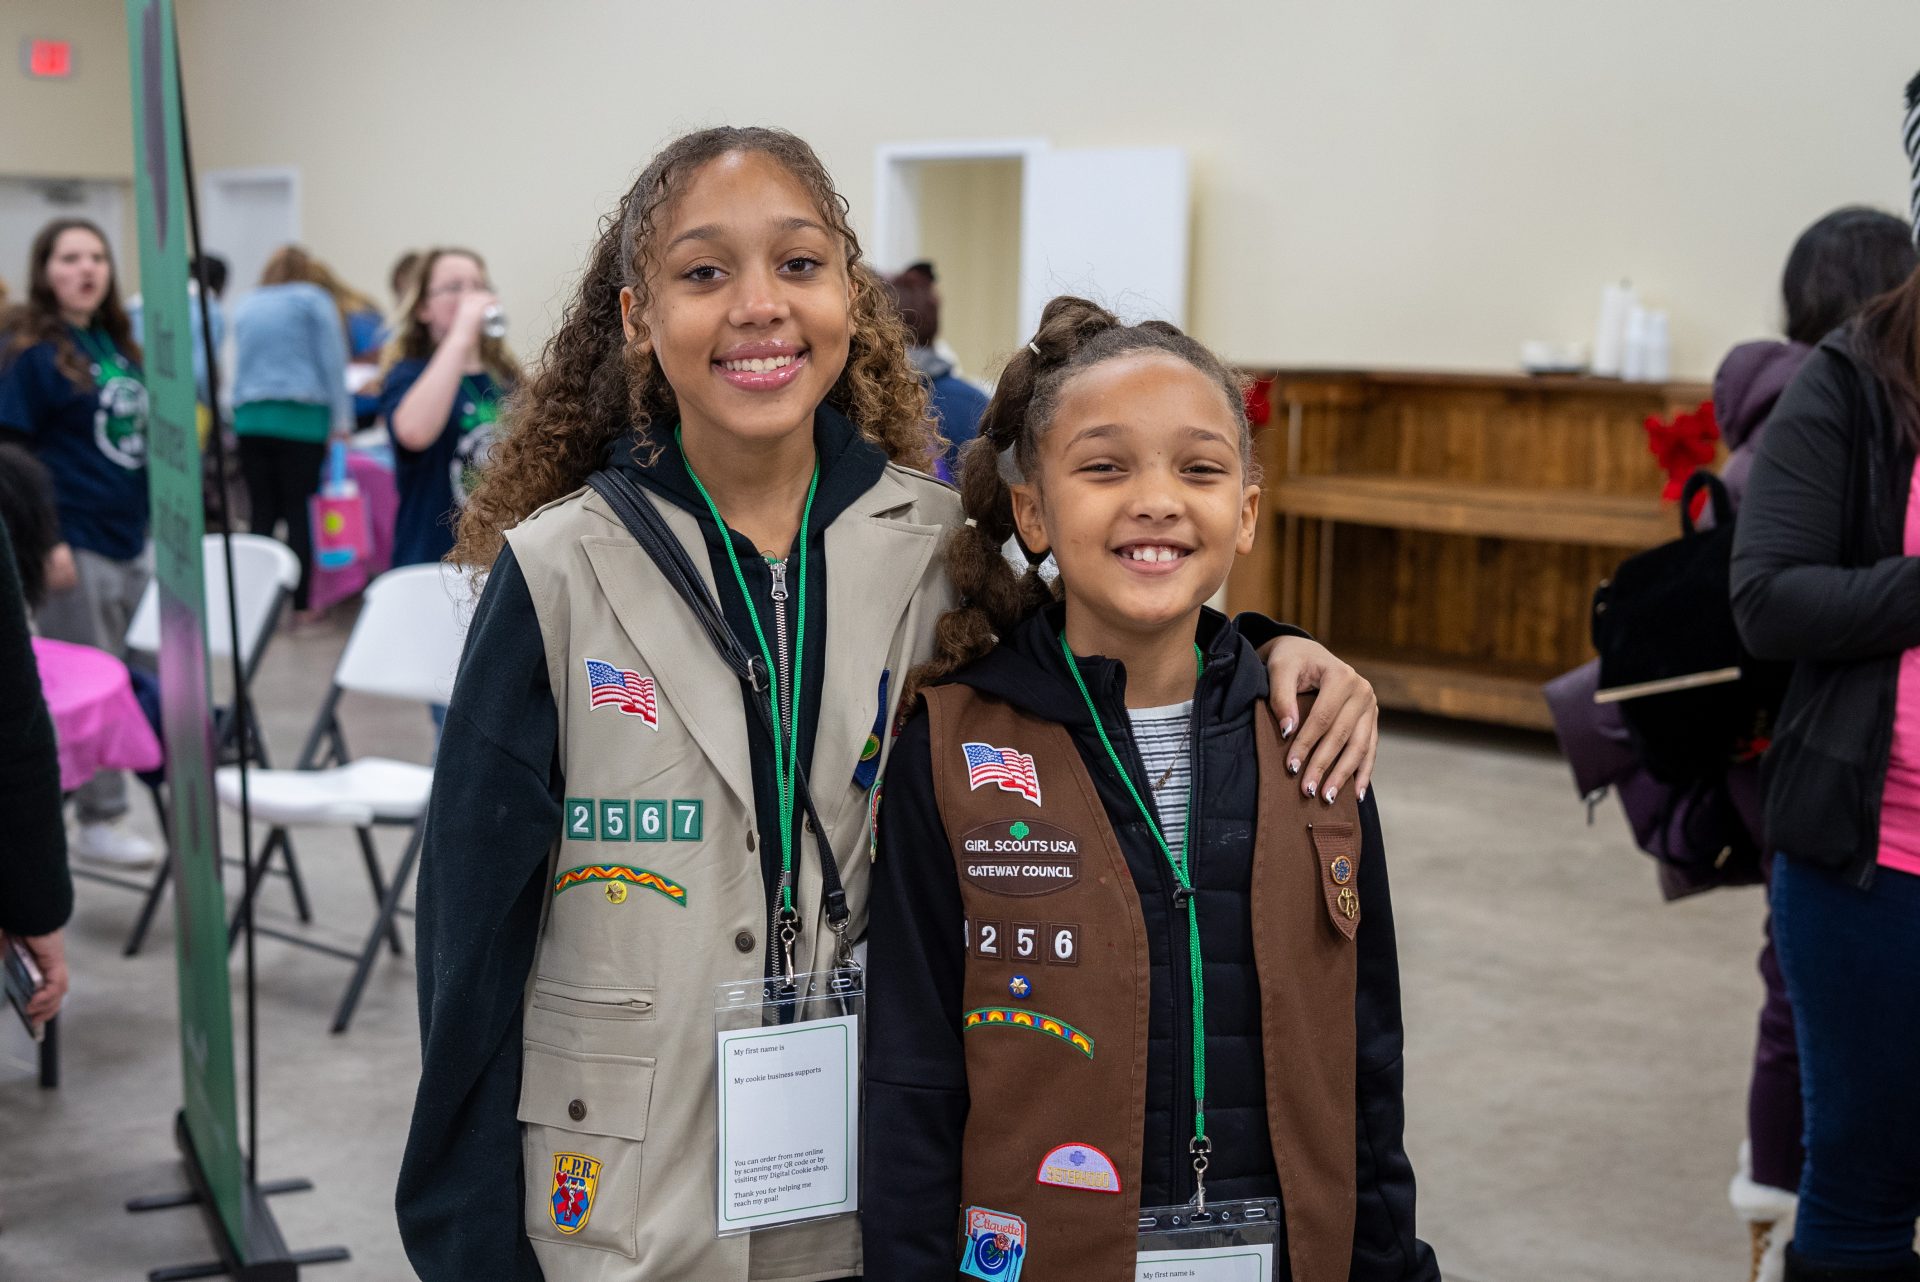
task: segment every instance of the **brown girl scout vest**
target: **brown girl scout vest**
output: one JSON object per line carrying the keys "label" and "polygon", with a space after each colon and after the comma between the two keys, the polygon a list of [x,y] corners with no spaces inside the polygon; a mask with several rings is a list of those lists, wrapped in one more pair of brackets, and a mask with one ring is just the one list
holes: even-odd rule
{"label": "brown girl scout vest", "polygon": [[[1133,877],[1080,755],[1066,730],[965,686],[928,690],[936,801],[953,849],[967,921],[962,1020],[971,1107],[963,1141],[961,1233],[1006,1231],[1009,1216],[1024,1222],[1023,1282],[1130,1282],[1134,1278],[1148,1047],[1149,949]],[[1350,1267],[1356,1198],[1355,1001],[1359,841],[1358,808],[1350,796],[1331,807],[1301,795],[1284,769],[1284,747],[1269,711],[1254,715],[1260,771],[1252,900],[1270,1129],[1295,1282],[1344,1282]]]}

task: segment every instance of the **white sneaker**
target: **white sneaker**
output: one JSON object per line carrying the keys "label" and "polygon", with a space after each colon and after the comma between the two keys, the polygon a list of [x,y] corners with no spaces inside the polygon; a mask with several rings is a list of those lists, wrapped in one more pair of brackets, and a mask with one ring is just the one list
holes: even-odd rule
{"label": "white sneaker", "polygon": [[127,869],[150,868],[159,863],[160,851],[151,841],[112,822],[83,822],[78,827],[72,846],[72,853],[80,859]]}

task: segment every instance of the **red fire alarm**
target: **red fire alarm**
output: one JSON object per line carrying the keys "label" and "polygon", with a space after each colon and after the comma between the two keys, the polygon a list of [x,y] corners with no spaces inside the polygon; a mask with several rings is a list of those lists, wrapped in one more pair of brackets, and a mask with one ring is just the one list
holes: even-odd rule
{"label": "red fire alarm", "polygon": [[37,78],[66,78],[72,74],[72,43],[64,40],[28,39],[26,43],[25,59],[28,75]]}

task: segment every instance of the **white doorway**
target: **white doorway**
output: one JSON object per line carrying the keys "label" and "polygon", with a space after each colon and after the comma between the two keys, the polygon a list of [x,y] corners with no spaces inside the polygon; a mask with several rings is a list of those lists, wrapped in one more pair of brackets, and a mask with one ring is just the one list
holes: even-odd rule
{"label": "white doorway", "polygon": [[269,257],[282,245],[300,240],[300,172],[292,167],[209,170],[200,175],[200,229],[203,251],[227,260],[230,280],[223,301],[230,316],[234,304],[254,288]]}
{"label": "white doorway", "polygon": [[885,145],[878,149],[873,243],[876,265],[889,274],[921,259],[932,261],[941,283],[943,341],[953,345],[969,375],[988,378],[1035,328],[1046,301],[1059,293],[1080,293],[1135,321],[1157,317],[1184,326],[1187,312],[1190,230],[1190,180],[1186,155],[1177,148],[1053,149],[1043,138]]}
{"label": "white doorway", "polygon": [[89,219],[101,228],[109,242],[119,274],[120,293],[123,300],[139,288],[130,248],[133,234],[127,224],[128,186],[124,181],[23,177],[0,177],[0,279],[5,281],[14,302],[24,300],[29,286],[29,255],[32,242],[42,227],[55,218],[74,217]]}

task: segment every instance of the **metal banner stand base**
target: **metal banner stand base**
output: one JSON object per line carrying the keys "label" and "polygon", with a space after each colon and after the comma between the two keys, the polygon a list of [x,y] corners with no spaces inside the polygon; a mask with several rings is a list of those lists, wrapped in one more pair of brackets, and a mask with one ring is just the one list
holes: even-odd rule
{"label": "metal banner stand base", "polygon": [[148,1272],[149,1282],[185,1282],[189,1279],[229,1276],[243,1282],[297,1282],[300,1265],[344,1261],[351,1257],[343,1246],[290,1253],[266,1203],[267,1195],[312,1189],[311,1181],[302,1179],[246,1184],[247,1240],[239,1245],[232,1240],[214,1205],[184,1114],[176,1114],[175,1133],[191,1188],[183,1192],[130,1199],[125,1208],[134,1213],[196,1205],[201,1209],[209,1236],[221,1256],[216,1261],[159,1268]]}

